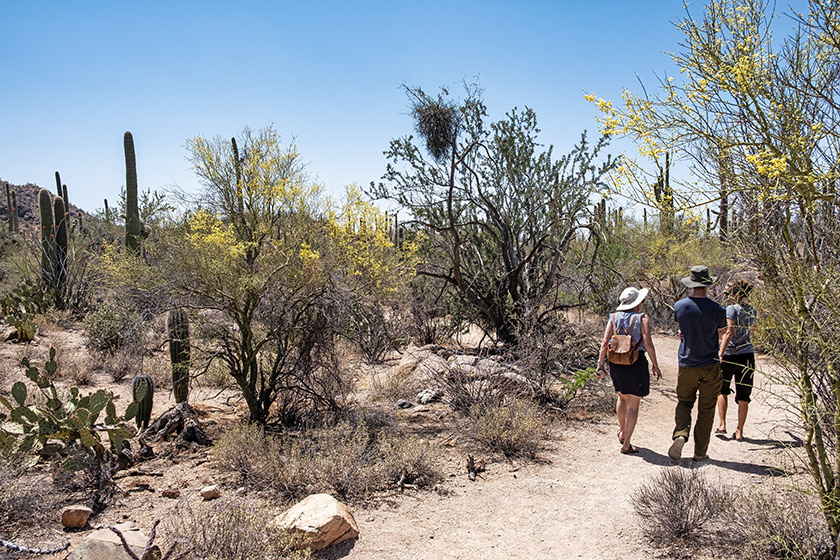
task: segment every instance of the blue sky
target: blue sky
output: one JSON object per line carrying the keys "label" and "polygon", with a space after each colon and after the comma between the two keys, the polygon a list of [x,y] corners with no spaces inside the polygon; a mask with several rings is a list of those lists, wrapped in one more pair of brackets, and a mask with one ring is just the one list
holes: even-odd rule
{"label": "blue sky", "polygon": [[[671,67],[666,51],[676,49],[680,36],[672,24],[684,14],[681,0],[466,2],[223,2],[219,1],[61,2],[0,0],[0,111],[0,178],[16,184],[31,182],[53,189],[56,169],[68,187],[71,202],[89,211],[116,200],[125,179],[122,138],[126,129],[134,133],[140,188],[157,189],[175,184],[190,191],[199,185],[185,158],[184,142],[195,135],[232,137],[246,125],[256,129],[271,124],[287,139],[294,139],[311,175],[318,177],[330,194],[339,195],[346,183],[366,184],[382,176],[389,139],[413,132],[402,83],[434,92],[441,85],[457,92],[459,82],[479,79],[493,121],[515,106],[535,108],[541,130],[541,140],[563,153],[572,147],[583,129],[597,131],[596,109],[582,98],[589,90],[600,97],[618,99],[623,88],[639,91],[636,73],[648,84]],[[632,149],[627,143],[615,145],[613,152]]]}

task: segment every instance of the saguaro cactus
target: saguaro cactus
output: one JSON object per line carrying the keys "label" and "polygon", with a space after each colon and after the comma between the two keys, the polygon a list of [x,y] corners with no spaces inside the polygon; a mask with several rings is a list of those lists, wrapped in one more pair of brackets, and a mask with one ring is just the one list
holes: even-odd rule
{"label": "saguaro cactus", "polygon": [[153,403],[154,383],[151,377],[148,374],[142,373],[132,379],[132,396],[134,401],[138,403],[138,409],[135,421],[138,429],[142,430],[148,427],[150,420]]}
{"label": "saguaro cactus", "polygon": [[132,133],[128,131],[124,135],[124,145],[126,169],[126,182],[125,189],[126,193],[125,216],[126,231],[125,234],[125,243],[127,248],[135,253],[139,252],[141,228],[139,215],[138,196],[138,189],[136,169],[135,151]]}
{"label": "saguaro cactus", "polygon": [[110,225],[111,222],[110,217],[110,213],[108,201],[107,199],[104,199],[104,203],[105,219],[106,223]]}
{"label": "saguaro cactus", "polygon": [[172,309],[167,316],[167,326],[172,373],[173,389],[176,403],[186,402],[188,397],[189,385],[190,351],[189,328],[189,321],[186,311],[182,309]]}
{"label": "saguaro cactus", "polygon": [[12,230],[15,234],[19,232],[18,217],[18,211],[16,198],[16,194],[13,189],[11,192],[11,210]]}
{"label": "saguaro cactus", "polygon": [[56,259],[55,234],[52,203],[49,191],[45,189],[41,189],[39,193],[39,202],[41,233],[41,271],[43,283],[48,287],[52,287],[55,270],[53,265]]}
{"label": "saguaro cactus", "polygon": [[58,195],[53,202],[55,237],[55,242],[54,253],[55,259],[53,263],[53,287],[55,291],[55,301],[57,309],[58,308],[63,310],[67,276],[67,251],[68,241],[67,214],[64,199]]}

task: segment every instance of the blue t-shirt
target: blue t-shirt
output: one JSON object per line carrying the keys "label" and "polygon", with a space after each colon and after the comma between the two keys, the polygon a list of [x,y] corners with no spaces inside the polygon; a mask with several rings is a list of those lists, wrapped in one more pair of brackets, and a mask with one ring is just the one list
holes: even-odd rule
{"label": "blue t-shirt", "polygon": [[755,309],[747,303],[726,306],[726,313],[727,319],[732,319],[735,325],[734,329],[734,333],[725,351],[725,355],[736,355],[754,353],[754,348],[751,342],[751,330],[756,321],[757,313]]}
{"label": "blue t-shirt", "polygon": [[698,367],[719,363],[719,348],[718,329],[726,328],[726,310],[716,302],[706,297],[687,297],[678,301],[674,307],[674,319],[678,322],[682,337],[679,348],[678,357],[678,364],[682,367]]}

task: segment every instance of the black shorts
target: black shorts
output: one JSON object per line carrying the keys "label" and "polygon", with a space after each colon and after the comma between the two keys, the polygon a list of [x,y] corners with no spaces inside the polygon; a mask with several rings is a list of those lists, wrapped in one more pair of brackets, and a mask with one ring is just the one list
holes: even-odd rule
{"label": "black shorts", "polygon": [[721,395],[728,395],[732,393],[730,383],[734,378],[735,384],[735,402],[750,402],[750,397],[754,382],[755,360],[754,352],[746,354],[724,355],[721,365],[721,370],[723,381],[721,388]]}
{"label": "black shorts", "polygon": [[640,351],[637,360],[632,364],[628,365],[624,365],[609,363],[609,370],[615,391],[620,393],[643,397],[648,395],[650,391],[650,377],[647,358],[644,351]]}

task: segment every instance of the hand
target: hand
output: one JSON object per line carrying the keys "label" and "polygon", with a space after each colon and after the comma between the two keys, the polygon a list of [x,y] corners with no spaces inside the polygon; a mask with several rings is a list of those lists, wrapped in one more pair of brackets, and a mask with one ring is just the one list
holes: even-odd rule
{"label": "hand", "polygon": [[658,365],[653,365],[652,370],[657,380],[661,380],[662,378],[662,374]]}
{"label": "hand", "polygon": [[600,374],[605,374],[606,372],[606,361],[602,360],[600,360],[597,365],[596,370],[596,375],[600,376]]}

